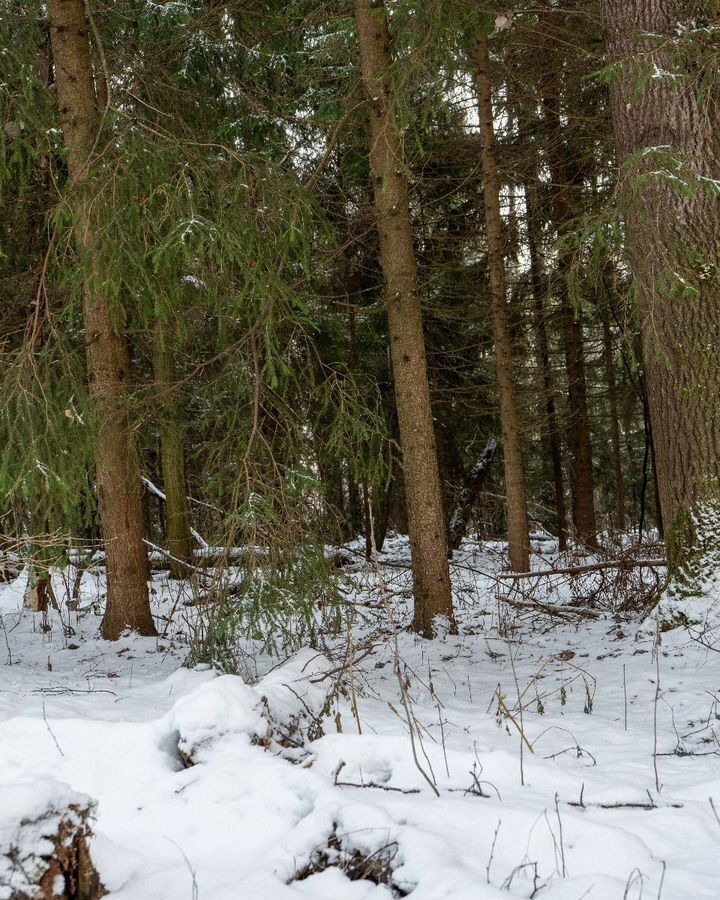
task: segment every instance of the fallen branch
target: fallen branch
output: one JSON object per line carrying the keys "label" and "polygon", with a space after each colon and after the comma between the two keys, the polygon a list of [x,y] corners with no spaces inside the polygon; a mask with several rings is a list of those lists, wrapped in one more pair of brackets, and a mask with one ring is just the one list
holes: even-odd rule
{"label": "fallen branch", "polygon": [[500,708],[505,715],[514,725],[523,741],[527,747],[530,753],[535,753],[532,745],[524,733],[524,731],[520,724],[516,721],[515,717],[506,704],[505,699],[500,690],[499,685],[495,693]]}
{"label": "fallen branch", "polygon": [[632,802],[591,802],[567,801],[567,805],[580,808],[586,808],[590,807],[606,809],[631,809],[652,810],[664,808],[683,808],[685,804],[679,803],[668,803],[658,804],[644,801]]}
{"label": "fallen branch", "polygon": [[[143,476],[142,481],[150,493],[154,494],[157,497],[164,502],[167,503],[167,499],[166,494],[149,479]],[[208,549],[210,544],[192,527],[190,527],[191,534],[203,549]],[[188,501],[193,498],[187,497]]]}
{"label": "fallen branch", "polygon": [[358,783],[338,781],[339,772],[345,767],[345,761],[340,761],[334,772],[334,785],[341,787],[349,787],[363,789],[377,789],[389,792],[396,792],[404,794],[418,794],[422,792],[417,788],[411,788],[405,789],[388,785],[381,784],[373,782]]}
{"label": "fallen branch", "polygon": [[574,575],[583,574],[615,568],[620,569],[627,569],[643,567],[648,568],[667,567],[667,562],[663,559],[635,560],[628,559],[601,562],[583,565],[549,569],[520,573],[508,572],[500,573],[497,578],[515,580],[537,577],[541,577],[557,575]]}
{"label": "fallen branch", "polygon": [[544,612],[549,615],[564,617],[568,615],[575,615],[581,617],[598,619],[602,617],[602,612],[586,607],[581,607],[543,603],[536,601],[528,602],[516,600],[508,596],[503,596],[501,600],[516,608],[527,611]]}
{"label": "fallen branch", "polygon": [[204,578],[210,579],[214,577],[206,571],[201,568],[186,561],[178,558],[173,555],[167,550],[153,543],[144,538],[143,543],[152,550],[160,554],[167,559],[177,563],[190,572],[192,572]]}

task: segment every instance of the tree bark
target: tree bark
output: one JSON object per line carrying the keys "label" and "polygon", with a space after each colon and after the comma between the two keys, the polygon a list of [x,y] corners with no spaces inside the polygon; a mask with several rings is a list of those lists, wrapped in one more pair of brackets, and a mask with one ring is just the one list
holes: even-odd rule
{"label": "tree bark", "polygon": [[491,438],[484,449],[468,480],[461,490],[450,520],[449,529],[449,547],[450,555],[459,548],[466,534],[473,507],[478,498],[489,473],[497,448],[496,440]]}
{"label": "tree bark", "polygon": [[385,290],[390,344],[403,462],[408,511],[415,603],[414,630],[426,636],[434,635],[436,616],[452,618],[453,614],[444,519],[431,407],[415,256],[403,148],[393,118],[386,75],[392,61],[387,14],[382,0],[355,0],[355,14],[363,82],[368,102],[371,172]]}
{"label": "tree bark", "polygon": [[87,259],[95,277],[86,277],[83,293],[83,316],[85,331],[88,385],[96,417],[95,453],[100,515],[107,558],[107,604],[101,630],[105,638],[116,639],[127,627],[149,636],[155,633],[145,576],[147,564],[140,474],[135,444],[128,417],[130,362],[127,340],[123,332],[117,330],[109,303],[97,286],[102,280],[98,262],[93,259],[93,229],[87,203],[91,189],[91,157],[101,121],[96,106],[88,27],[83,0],[48,0],[48,8],[60,117],[68,156],[69,202],[74,218],[75,239],[79,254]]}
{"label": "tree bark", "polygon": [[613,461],[615,488],[615,525],[619,531],[624,532],[626,527],[625,498],[622,459],[620,445],[619,418],[618,411],[617,388],[615,374],[615,365],[611,332],[607,314],[603,313],[603,360],[608,392],[610,441]]}
{"label": "tree bark", "polygon": [[505,249],[500,204],[500,189],[495,150],[495,137],[493,120],[491,71],[487,38],[481,34],[475,43],[476,88],[482,149],[483,189],[488,255],[492,317],[503,444],[506,490],[509,559],[511,568],[517,571],[527,571],[529,567],[529,531],[520,424],[516,396],[509,315],[505,276]]}
{"label": "tree bark", "polygon": [[[578,541],[591,549],[597,548],[597,531],[595,510],[592,453],[587,397],[582,326],[574,309],[570,293],[569,279],[573,261],[573,250],[564,246],[558,256],[559,296],[563,338],[568,378],[568,399],[573,438],[572,482],[573,518]],[[554,226],[559,238],[564,236],[573,217],[571,194],[573,190],[573,174],[568,162],[560,110],[559,69],[546,64],[543,79],[543,110],[548,139],[548,163],[554,188],[553,207]]]}
{"label": "tree bark", "polygon": [[720,203],[716,194],[720,170],[720,89],[708,72],[714,61],[696,20],[698,4],[672,0],[602,0],[608,61],[619,65],[610,87],[611,114],[618,164],[627,168],[620,182],[621,209],[624,216],[630,265],[635,285],[642,336],[646,384],[658,480],[660,507],[667,537],[669,562],[681,562],[692,538],[691,513],[702,503],[720,499],[720,356],[716,347],[720,328]]}
{"label": "tree bark", "polygon": [[562,460],[561,437],[555,402],[555,394],[547,335],[543,267],[537,243],[537,200],[534,185],[529,181],[525,186],[525,192],[527,223],[527,237],[530,266],[536,337],[536,348],[538,363],[541,373],[545,405],[547,429],[547,443],[554,487],[558,540],[559,549],[563,551],[567,548],[568,526]]}
{"label": "tree bark", "polygon": [[177,580],[188,576],[188,568],[182,564],[193,562],[193,547],[185,466],[185,449],[180,406],[174,393],[177,381],[177,376],[174,353],[167,324],[158,317],[155,327],[155,342],[153,362],[155,382],[159,389],[162,407],[159,432],[162,470],[165,496],[168,550],[172,558],[170,562],[170,577]]}

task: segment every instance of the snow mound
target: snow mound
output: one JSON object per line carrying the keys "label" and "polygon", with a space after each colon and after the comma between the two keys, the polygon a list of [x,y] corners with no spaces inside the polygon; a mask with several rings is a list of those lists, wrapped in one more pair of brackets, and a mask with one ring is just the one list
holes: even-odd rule
{"label": "snow mound", "polygon": [[689,516],[685,532],[690,541],[690,546],[682,563],[674,573],[659,602],[639,628],[638,639],[650,639],[659,634],[678,628],[686,628],[690,635],[706,646],[713,647],[720,641],[720,503],[715,501],[703,504]]}
{"label": "snow mound", "polygon": [[88,822],[94,811],[94,801],[86,795],[74,791],[67,785],[49,778],[31,783],[6,784],[0,788],[0,898],[64,896],[67,880],[76,881],[86,861],[79,858],[87,852],[86,840],[90,833]]}
{"label": "snow mound", "polygon": [[268,747],[274,743],[284,746],[301,747],[309,732],[317,731],[322,713],[327,704],[329,691],[334,687],[330,676],[331,664],[325,657],[309,650],[303,650],[270,672],[256,685],[248,685],[237,675],[222,675],[197,687],[178,701],[166,716],[165,727],[177,736],[178,750],[185,766],[199,761],[203,749],[227,735],[246,735],[249,743]]}

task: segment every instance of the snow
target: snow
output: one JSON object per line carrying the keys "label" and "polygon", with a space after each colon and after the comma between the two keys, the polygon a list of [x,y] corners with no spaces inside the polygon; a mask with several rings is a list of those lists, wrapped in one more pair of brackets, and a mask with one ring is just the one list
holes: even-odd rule
{"label": "snow", "polygon": [[[24,575],[0,590],[0,852],[20,826],[51,805],[90,797],[97,803],[91,852],[111,900],[286,900],[378,900],[406,894],[417,900],[517,897],[694,900],[720,897],[720,825],[710,801],[720,813],[719,655],[680,630],[666,633],[656,656],[653,641],[637,641],[635,622],[519,614],[498,601],[498,546],[466,543],[452,570],[460,631],[429,642],[401,629],[398,638],[403,693],[396,675],[393,638],[378,596],[378,576],[362,561],[343,572],[345,597],[360,610],[351,638],[343,633],[283,660],[269,657],[251,640],[243,647],[259,676],[255,682],[202,667],[184,669],[195,611],[176,602],[177,585],[157,574],[152,607],[163,632],[156,640],[129,635],[111,644],[98,637],[97,599],[104,587],[98,574],[84,574],[79,612],[36,614],[22,608]],[[381,570],[398,624],[409,622],[411,601],[406,541],[389,542]],[[339,865],[312,872],[328,859],[344,866],[355,854],[389,860],[393,886],[348,878]],[[413,759],[403,694],[407,700],[420,765],[438,788],[437,798]],[[549,564],[535,556],[535,569]]]}
{"label": "snow", "polygon": [[7,900],[19,892],[31,890],[39,862],[38,857],[52,855],[53,849],[52,839],[57,833],[62,818],[80,826],[80,819],[71,807],[86,808],[91,802],[90,798],[73,792],[68,786],[49,779],[14,783],[3,789],[0,810],[0,846],[5,852],[0,858],[0,900]]}

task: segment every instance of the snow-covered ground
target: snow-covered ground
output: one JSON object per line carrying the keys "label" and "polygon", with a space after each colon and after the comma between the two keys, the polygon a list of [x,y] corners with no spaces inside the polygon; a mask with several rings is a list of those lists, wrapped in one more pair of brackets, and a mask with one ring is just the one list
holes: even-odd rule
{"label": "snow-covered ground", "polygon": [[[339,633],[320,649],[304,649],[285,662],[255,653],[256,684],[202,667],[185,669],[188,612],[162,577],[156,577],[154,604],[163,635],[157,639],[130,637],[111,644],[98,638],[98,611],[50,613],[44,630],[42,616],[22,609],[24,578],[0,587],[0,840],[7,843],[39,797],[67,790],[89,795],[98,803],[91,851],[112,900],[286,900],[355,900],[409,895],[415,900],[543,896],[554,900],[693,899],[720,897],[720,818],[720,743],[720,657],[676,631],[665,635],[657,656],[651,642],[638,642],[633,622],[530,614],[497,604],[497,553],[468,543],[454,571],[460,633],[429,642],[407,633],[409,577],[405,542],[394,541],[383,558],[384,592],[363,562],[345,572],[347,597],[362,613],[350,635]],[[0,862],[0,898],[11,897],[16,871]],[[89,608],[98,589],[96,577],[85,574],[79,606]],[[391,885],[354,877],[391,871]]]}

